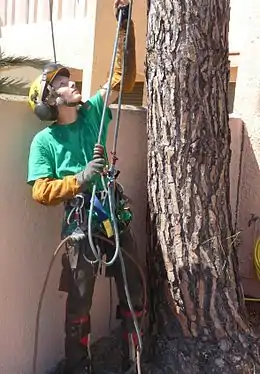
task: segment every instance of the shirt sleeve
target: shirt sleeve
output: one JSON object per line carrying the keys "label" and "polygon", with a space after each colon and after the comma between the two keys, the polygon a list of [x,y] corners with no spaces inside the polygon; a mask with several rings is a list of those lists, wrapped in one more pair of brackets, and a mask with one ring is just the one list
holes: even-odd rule
{"label": "shirt sleeve", "polygon": [[[99,128],[100,128],[104,107],[104,101],[99,90],[97,93],[88,100],[87,103],[90,104],[90,110],[94,110],[96,118],[99,123]],[[104,115],[104,120],[102,136],[102,143],[106,143],[107,134],[109,125],[112,119],[112,113],[110,108],[106,107]]]}
{"label": "shirt sleeve", "polygon": [[43,178],[49,177],[50,178],[54,178],[54,172],[49,151],[41,142],[36,136],[32,142],[30,148],[28,164],[28,172],[27,183],[31,185],[38,179]]}

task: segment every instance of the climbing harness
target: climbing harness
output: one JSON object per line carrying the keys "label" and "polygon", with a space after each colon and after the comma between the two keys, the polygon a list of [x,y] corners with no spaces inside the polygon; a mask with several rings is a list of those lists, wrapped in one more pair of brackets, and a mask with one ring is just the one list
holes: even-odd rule
{"label": "climbing harness", "polygon": [[[123,54],[122,75],[120,85],[114,137],[111,155],[111,162],[106,177],[108,181],[106,184],[105,175],[101,176],[104,194],[102,203],[97,197],[97,183],[93,186],[87,220],[85,213],[85,199],[84,194],[77,194],[74,200],[75,206],[73,206],[67,218],[67,224],[75,223],[75,229],[63,239],[53,254],[46,276],[39,300],[36,317],[36,322],[33,361],[33,374],[36,374],[37,365],[38,343],[39,326],[42,304],[48,281],[54,261],[62,247],[67,244],[72,246],[77,242],[86,238],[83,228],[87,228],[87,236],[90,246],[95,260],[91,260],[84,256],[86,261],[92,263],[100,263],[107,267],[113,265],[119,257],[123,277],[124,287],[128,305],[130,311],[137,337],[137,343],[135,359],[131,367],[125,374],[132,372],[136,366],[138,374],[141,372],[140,363],[140,358],[143,348],[141,332],[144,322],[145,310],[147,303],[146,280],[142,269],[132,256],[121,248],[119,235],[120,231],[117,220],[120,216],[120,212],[116,212],[115,205],[117,184],[116,181],[119,172],[116,168],[117,155],[116,155],[119,130],[124,78],[126,66],[126,58],[131,18],[132,14],[133,0],[129,1],[129,8]],[[139,326],[131,300],[129,291],[125,265],[122,252],[138,267],[143,285],[143,293],[144,297],[141,321]],[[111,89],[113,75],[117,50],[119,43],[119,33],[122,22],[122,16],[123,12],[119,8],[117,27],[112,59],[109,76],[108,87],[106,93],[98,138],[97,143],[100,144],[104,126],[105,114]],[[111,260],[107,262],[103,260],[100,249],[94,242],[94,238],[102,240],[115,247],[115,251]],[[50,18],[54,58],[56,64],[56,54],[53,21],[53,0],[49,0]],[[102,223],[107,235],[105,237],[97,232],[93,232],[93,224],[95,220],[98,224]],[[109,214],[105,210],[104,206],[107,201]],[[121,215],[125,213],[123,203]],[[114,240],[110,240],[113,236]]]}

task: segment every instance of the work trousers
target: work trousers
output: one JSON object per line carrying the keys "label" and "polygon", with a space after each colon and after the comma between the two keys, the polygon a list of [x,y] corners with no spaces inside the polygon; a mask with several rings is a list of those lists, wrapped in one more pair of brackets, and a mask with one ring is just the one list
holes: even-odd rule
{"label": "work trousers", "polygon": [[[79,254],[76,268],[72,271],[69,259],[68,252],[63,255],[62,262],[63,267],[61,276],[59,289],[68,293],[66,305],[65,338],[65,353],[68,367],[72,368],[85,358],[88,353],[89,340],[89,336],[91,329],[90,312],[96,277],[98,272],[98,264],[92,265],[85,260],[84,255],[90,259],[94,259],[89,243],[87,238],[79,243]],[[137,318],[139,322],[142,315],[144,297],[143,292],[143,287],[140,272],[136,263],[140,265],[136,243],[129,228],[127,228],[125,232],[121,234],[120,241],[126,272],[127,282],[132,304]],[[115,280],[118,295],[120,316],[122,320],[123,331],[123,338],[127,338],[129,333],[136,337],[132,316],[129,309],[125,291],[121,265],[118,257],[112,266],[107,268],[107,276],[113,276]],[[98,244],[103,254],[106,254],[106,261],[109,261],[114,255],[115,247],[102,240],[98,240]],[[134,260],[133,262],[125,253],[128,253]]]}

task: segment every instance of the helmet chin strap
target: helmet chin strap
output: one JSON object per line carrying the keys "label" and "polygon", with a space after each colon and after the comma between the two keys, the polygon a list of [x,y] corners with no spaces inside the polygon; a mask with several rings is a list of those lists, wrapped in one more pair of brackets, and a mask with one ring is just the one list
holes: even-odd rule
{"label": "helmet chin strap", "polygon": [[59,106],[64,105],[68,107],[75,107],[79,105],[86,106],[87,106],[86,104],[81,101],[75,102],[70,102],[63,99],[52,86],[48,85],[50,86],[48,88],[50,92],[50,96],[54,98],[55,100],[56,105]]}

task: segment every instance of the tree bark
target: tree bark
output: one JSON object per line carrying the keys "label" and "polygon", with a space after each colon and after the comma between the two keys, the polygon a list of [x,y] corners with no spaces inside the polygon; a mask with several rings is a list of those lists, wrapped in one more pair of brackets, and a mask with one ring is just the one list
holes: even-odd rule
{"label": "tree bark", "polygon": [[238,274],[238,263],[234,245],[236,237],[232,230],[229,196],[230,133],[228,121],[227,95],[229,76],[228,47],[229,0],[148,0],[148,23],[146,68],[148,103],[148,188],[150,235],[151,240],[148,253],[148,277],[150,284],[150,330],[156,338],[154,354],[156,365],[162,368],[164,372],[193,374],[206,372],[219,373],[251,373],[256,361],[255,356],[244,356],[251,338],[247,322],[243,296]]}

